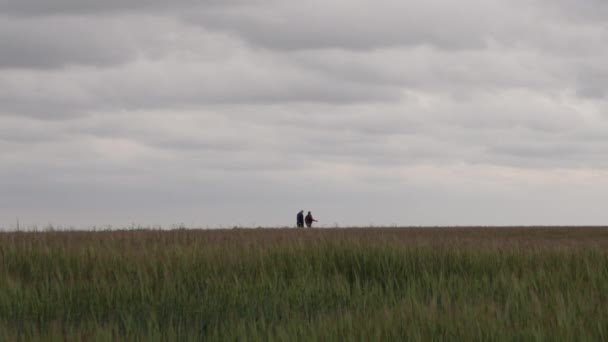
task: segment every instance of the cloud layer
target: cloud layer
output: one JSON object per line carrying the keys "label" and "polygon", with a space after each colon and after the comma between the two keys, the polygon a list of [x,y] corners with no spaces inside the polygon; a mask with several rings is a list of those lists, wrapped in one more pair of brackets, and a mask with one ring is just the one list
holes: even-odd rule
{"label": "cloud layer", "polygon": [[0,1],[0,226],[11,228],[17,216],[28,225],[98,226],[159,225],[222,226],[293,225],[293,216],[301,209],[312,210],[324,225],[603,224],[608,218],[602,206],[608,186],[608,134],[608,20],[608,5],[601,1],[493,0],[439,1],[355,0],[289,2],[276,0],[242,1],[69,1]]}

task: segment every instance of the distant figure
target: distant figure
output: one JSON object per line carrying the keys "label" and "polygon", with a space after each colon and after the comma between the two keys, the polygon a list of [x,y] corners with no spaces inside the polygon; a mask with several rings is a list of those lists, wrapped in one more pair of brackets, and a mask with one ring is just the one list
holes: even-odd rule
{"label": "distant figure", "polygon": [[305,222],[308,228],[310,228],[311,227],[313,222],[318,222],[312,216],[311,212],[309,211],[305,219]]}
{"label": "distant figure", "polygon": [[297,227],[299,228],[303,228],[304,226],[304,217],[303,210],[301,210],[297,215]]}

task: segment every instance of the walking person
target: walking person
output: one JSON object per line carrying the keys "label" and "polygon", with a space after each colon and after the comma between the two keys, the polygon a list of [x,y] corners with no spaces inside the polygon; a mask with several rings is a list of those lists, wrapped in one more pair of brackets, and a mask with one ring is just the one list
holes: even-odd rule
{"label": "walking person", "polygon": [[309,228],[311,227],[313,222],[317,222],[318,221],[314,219],[310,211],[309,211],[306,217],[305,218],[305,222],[307,227]]}
{"label": "walking person", "polygon": [[302,209],[297,215],[297,227],[299,228],[303,228],[304,226],[304,212]]}

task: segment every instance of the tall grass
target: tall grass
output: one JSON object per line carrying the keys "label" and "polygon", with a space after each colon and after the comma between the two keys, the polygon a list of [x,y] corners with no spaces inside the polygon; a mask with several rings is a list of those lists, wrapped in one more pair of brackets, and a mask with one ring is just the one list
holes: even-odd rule
{"label": "tall grass", "polygon": [[604,230],[573,231],[569,230],[488,231],[388,230],[290,231],[267,230],[206,232],[176,231],[97,232],[9,233],[0,235],[0,340],[31,339],[86,340],[371,340],[427,340],[431,339],[494,340],[530,339],[543,340],[606,340],[608,336],[608,253],[602,242],[608,241],[608,232]]}

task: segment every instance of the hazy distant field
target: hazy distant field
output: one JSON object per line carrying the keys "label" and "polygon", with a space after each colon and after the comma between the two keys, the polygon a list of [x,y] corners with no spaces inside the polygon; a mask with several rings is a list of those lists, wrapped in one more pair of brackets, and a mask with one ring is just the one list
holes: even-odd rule
{"label": "hazy distant field", "polygon": [[606,340],[608,336],[608,228],[528,228],[388,229],[365,229],[277,229],[202,231],[155,231],[0,233],[0,340],[38,339],[223,340],[420,340],[439,339],[462,340],[542,339],[557,340]]}

